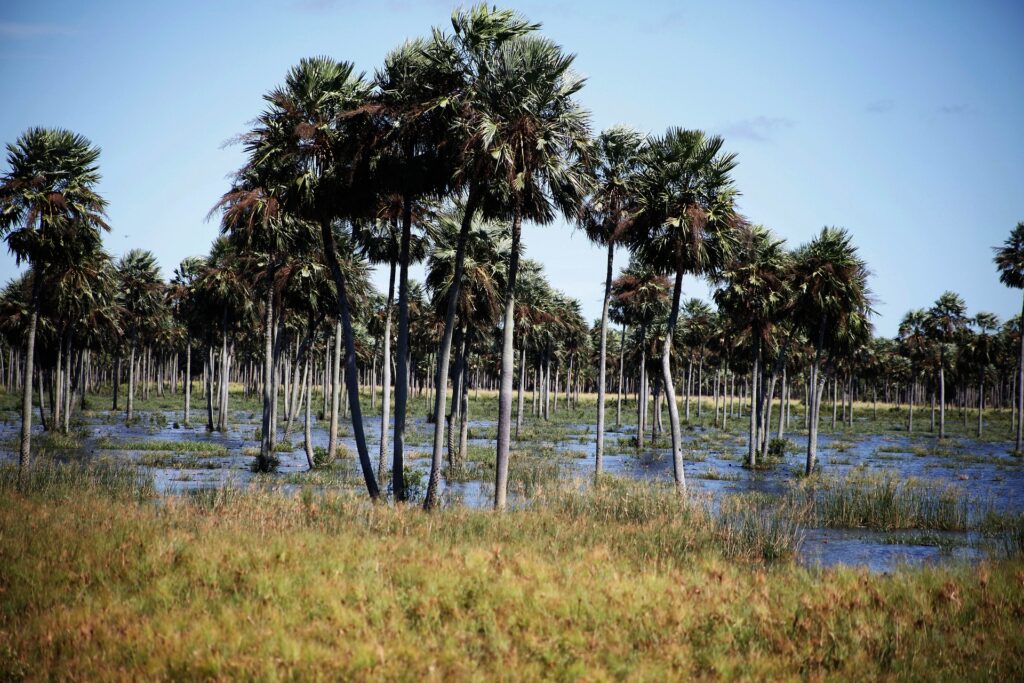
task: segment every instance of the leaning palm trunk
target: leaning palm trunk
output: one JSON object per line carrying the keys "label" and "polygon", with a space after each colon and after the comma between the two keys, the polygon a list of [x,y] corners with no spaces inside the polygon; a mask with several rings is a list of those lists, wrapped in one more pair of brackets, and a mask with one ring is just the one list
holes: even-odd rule
{"label": "leaning palm trunk", "polygon": [[360,465],[369,496],[373,500],[379,499],[379,489],[374,474],[366,443],[360,404],[354,335],[344,280],[337,257],[336,241],[329,222],[322,225],[322,233],[328,264],[332,273],[337,292],[338,302],[338,310],[342,325],[345,340],[345,377],[348,393],[352,424]]}
{"label": "leaning palm trunk", "polygon": [[517,210],[512,223],[512,239],[506,289],[500,380],[495,491],[494,509],[504,510],[507,503],[507,492],[510,444],[511,411],[514,369],[514,323],[515,289],[519,258],[519,249],[521,234],[521,213]]}
{"label": "leaning palm trunk", "polygon": [[[35,340],[38,323],[40,304],[40,276],[36,272],[33,277],[32,298],[32,311],[30,317],[26,345],[22,403],[22,420],[21,441],[19,453],[19,483],[21,482],[25,470],[30,464],[32,409],[33,369]],[[40,391],[40,399],[42,402],[42,391]]]}
{"label": "leaning palm trunk", "polygon": [[433,411],[434,433],[431,467],[424,504],[426,510],[432,509],[436,504],[438,482],[442,465],[448,373],[459,291],[463,274],[466,245],[477,203],[475,192],[471,191],[466,203],[457,243],[453,278],[449,290],[444,329],[436,360],[434,407]]}
{"label": "leaning palm trunk", "polygon": [[671,351],[673,336],[678,317],[678,312],[681,293],[683,273],[681,269],[676,271],[676,277],[670,314],[666,329],[662,352],[662,380],[668,404],[672,445],[673,471],[677,489],[682,493],[685,489],[685,474],[683,468],[681,434],[678,407],[674,387],[671,366]]}
{"label": "leaning palm trunk", "polygon": [[395,277],[396,271],[394,261],[390,266],[389,288],[386,304],[386,311],[384,331],[382,365],[382,396],[378,469],[378,480],[384,482],[387,475],[387,457],[389,449],[390,409],[391,375],[391,324]]}
{"label": "leaning palm trunk", "polygon": [[613,270],[614,243],[609,237],[606,273],[606,278],[603,301],[601,322],[600,339],[597,412],[595,456],[595,477],[601,477],[603,469],[605,415],[607,343],[608,320]]}
{"label": "leaning palm trunk", "polygon": [[313,470],[314,464],[314,452],[312,444],[311,427],[311,404],[312,398],[310,378],[310,361],[308,356],[304,364],[303,381],[304,390],[303,388],[302,400],[304,404],[304,450],[306,455],[309,468]]}

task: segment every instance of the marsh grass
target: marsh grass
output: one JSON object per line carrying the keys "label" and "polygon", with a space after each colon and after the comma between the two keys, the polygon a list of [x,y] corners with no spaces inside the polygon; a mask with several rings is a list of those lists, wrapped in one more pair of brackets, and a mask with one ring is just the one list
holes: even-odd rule
{"label": "marsh grass", "polygon": [[716,678],[741,679],[969,679],[1020,680],[1024,673],[1024,636],[1018,626],[1024,603],[1020,561],[898,571],[889,577],[851,569],[806,569],[786,559],[796,517],[774,517],[779,501],[745,496],[720,518],[701,497],[680,497],[673,489],[605,479],[595,487],[545,491],[550,503],[499,514],[456,507],[425,514],[414,506],[373,505],[362,495],[338,493],[287,495],[260,488],[205,491],[141,506],[128,483],[108,487],[86,480],[93,474],[80,470],[44,485],[15,491],[8,471],[0,471],[0,634],[0,678],[106,679],[575,680]]}
{"label": "marsh grass", "polygon": [[836,528],[866,528],[883,530],[916,529],[962,531],[968,529],[969,515],[969,501],[959,489],[953,486],[911,478],[905,479],[893,474],[878,474],[855,470],[841,478],[816,475],[799,482],[790,493],[791,500],[808,503],[811,507],[815,526]]}
{"label": "marsh grass", "polygon": [[193,453],[214,456],[225,456],[229,454],[228,449],[220,443],[206,441],[143,439],[119,439],[108,436],[101,436],[93,441],[93,446],[98,449],[105,450],[146,451],[161,451],[177,453]]}

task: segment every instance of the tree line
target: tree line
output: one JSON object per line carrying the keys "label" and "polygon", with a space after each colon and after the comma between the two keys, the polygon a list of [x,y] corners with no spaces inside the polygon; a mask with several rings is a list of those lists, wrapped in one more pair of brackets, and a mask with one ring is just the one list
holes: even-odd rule
{"label": "tree line", "polygon": [[[88,139],[66,130],[32,128],[8,146],[7,170],[0,181],[0,232],[25,272],[0,294],[8,391],[23,391],[20,464],[29,464],[34,386],[44,427],[65,429],[91,387],[110,386],[112,406],[133,420],[136,392],[183,392],[183,422],[190,425],[193,380],[201,376],[208,430],[227,430],[231,382],[263,398],[257,471],[276,469],[275,442],[302,418],[310,467],[317,465],[309,434],[315,390],[329,434],[328,458],[335,456],[340,413],[350,418],[366,492],[376,500],[386,480],[396,501],[406,500],[405,437],[411,393],[430,395],[433,438],[425,508],[436,506],[443,467],[458,468],[464,459],[471,387],[498,392],[495,506],[506,507],[510,443],[523,424],[527,388],[536,417],[579,403],[581,392],[597,392],[595,473],[602,475],[608,391],[616,390],[616,425],[622,425],[623,395],[636,395],[637,445],[664,432],[661,413],[666,409],[675,483],[684,491],[682,423],[703,417],[705,396],[712,399],[716,427],[742,414],[750,421],[746,466],[757,467],[767,458],[773,426],[782,437],[795,393],[804,408],[807,474],[817,468],[817,438],[823,401],[831,389],[832,419],[853,419],[854,399],[905,403],[911,431],[914,406],[931,402],[944,438],[947,405],[977,406],[979,436],[985,407],[1015,406],[1016,446],[1020,451],[1024,372],[1020,317],[1003,324],[992,314],[968,315],[962,298],[947,292],[929,309],[907,313],[896,340],[874,337],[869,271],[847,230],[828,227],[797,249],[737,211],[736,160],[721,137],[678,127],[652,137],[620,125],[596,134],[577,98],[585,83],[572,69],[574,58],[514,11],[480,5],[454,12],[450,24],[392,50],[371,77],[330,56],[302,59],[264,99],[264,109],[239,139],[247,160],[210,213],[222,232],[205,256],[185,259],[165,283],[152,253],[134,249],[115,261],[102,249],[107,203],[98,193],[100,151]],[[549,285],[540,264],[523,258],[522,222],[551,224],[561,216],[607,252],[601,320],[589,326],[577,302]],[[1024,288],[1024,224],[1019,224],[995,257],[1004,284]],[[360,387],[371,386],[370,407],[382,426],[379,452],[369,453]],[[686,275],[710,281],[714,305],[682,298]],[[377,293],[367,279],[371,265],[387,269],[389,290]],[[410,265],[426,260],[425,283],[409,278]],[[628,266],[615,274],[616,253],[629,253]]]}

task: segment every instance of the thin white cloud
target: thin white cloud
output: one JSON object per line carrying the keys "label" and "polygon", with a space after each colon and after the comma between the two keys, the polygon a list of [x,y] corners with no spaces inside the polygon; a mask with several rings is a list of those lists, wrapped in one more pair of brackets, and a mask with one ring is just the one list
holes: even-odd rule
{"label": "thin white cloud", "polygon": [[952,116],[959,116],[973,113],[973,108],[968,103],[957,103],[951,104],[943,105],[938,108],[939,113]]}
{"label": "thin white cloud", "polygon": [[784,117],[757,116],[752,118],[740,120],[727,125],[721,129],[721,134],[727,138],[738,138],[761,142],[770,140],[780,131],[793,127],[794,121]]}

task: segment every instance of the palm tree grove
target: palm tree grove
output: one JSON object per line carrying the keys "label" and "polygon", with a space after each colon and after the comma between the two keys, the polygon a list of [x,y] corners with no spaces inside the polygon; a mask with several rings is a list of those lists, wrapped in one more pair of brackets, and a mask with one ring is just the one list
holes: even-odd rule
{"label": "palm tree grove", "polygon": [[[813,171],[827,184],[872,175],[801,233],[748,197],[806,162],[784,137],[801,122],[749,129],[688,115],[688,102],[732,96],[686,83],[691,70],[715,69],[720,56],[678,41],[677,106],[659,128],[642,119],[663,94],[627,104],[637,124],[603,123],[601,81],[628,77],[583,60],[533,11],[479,4],[428,10],[435,20],[397,42],[371,33],[363,9],[294,5],[315,23],[351,11],[346,30],[367,34],[380,61],[356,64],[339,38],[330,49],[246,65],[222,50],[247,107],[219,143],[189,154],[237,159],[212,191],[121,148],[121,141],[76,125],[87,91],[53,99],[37,122],[15,116],[0,173],[0,233],[10,261],[0,298],[0,673],[4,680],[507,680],[866,679],[1024,679],[1024,222],[981,225],[976,208],[995,199],[960,177],[997,170],[929,169],[957,175],[956,191],[928,203],[966,205],[975,221],[946,236],[921,225],[916,250],[878,257],[895,247],[858,226],[914,192],[895,147],[878,147],[869,165]],[[158,144],[167,157],[207,124],[187,99],[222,100],[214,85],[166,92],[153,102],[124,71],[117,90],[97,89],[105,113],[174,120]],[[184,43],[158,56],[179,85],[229,67],[197,63]],[[14,11],[0,32],[15,41],[82,39],[41,22],[17,23]],[[960,242],[964,270],[938,268],[928,250],[945,238]],[[48,83],[12,87],[14,110],[65,78],[49,71]],[[118,240],[123,205],[153,217]],[[770,171],[744,158],[759,138],[777,160]],[[184,212],[196,231],[157,229],[164,212]],[[907,115],[896,99],[871,103],[863,116]],[[729,26],[717,25],[716,51],[733,50]],[[770,205],[816,201],[809,186]],[[143,199],[119,188],[129,182],[157,187]],[[999,85],[1024,102],[1020,76]],[[235,18],[196,39],[215,43]],[[0,50],[5,76],[24,67]],[[916,286],[897,295],[902,267]],[[1019,6],[984,10],[1022,19]],[[673,20],[650,36],[672,41]]]}

